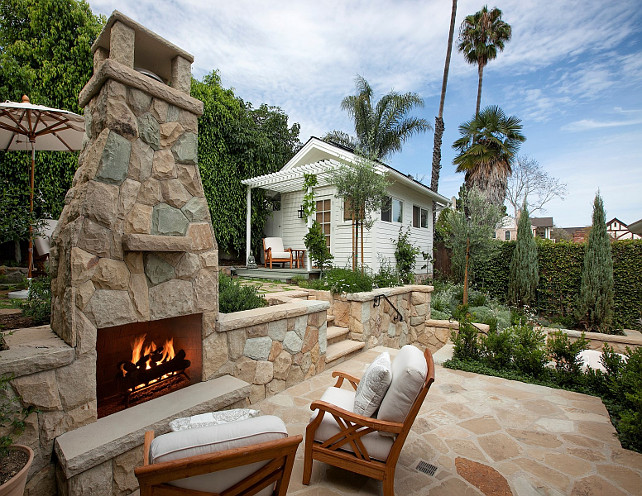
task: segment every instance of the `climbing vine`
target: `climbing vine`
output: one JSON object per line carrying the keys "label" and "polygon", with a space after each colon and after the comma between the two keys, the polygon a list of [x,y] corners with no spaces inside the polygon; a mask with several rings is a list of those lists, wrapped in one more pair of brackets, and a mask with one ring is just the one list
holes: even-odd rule
{"label": "climbing vine", "polygon": [[304,183],[303,190],[305,193],[303,197],[303,205],[302,203],[304,221],[307,223],[309,217],[313,215],[315,211],[316,207],[314,192],[313,187],[318,184],[317,176],[314,174],[304,174]]}

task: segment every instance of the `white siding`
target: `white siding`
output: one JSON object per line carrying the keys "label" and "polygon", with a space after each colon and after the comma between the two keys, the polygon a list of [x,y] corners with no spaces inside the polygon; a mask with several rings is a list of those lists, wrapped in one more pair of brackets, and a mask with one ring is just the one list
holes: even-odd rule
{"label": "white siding", "polygon": [[304,219],[300,219],[297,212],[300,208],[303,200],[303,191],[284,194],[281,195],[281,230],[283,242],[285,248],[301,249],[305,249],[305,247],[303,239],[307,232],[307,228]]}
{"label": "white siding", "polygon": [[[374,213],[376,219],[372,232],[376,242],[373,252],[373,262],[371,266],[375,272],[379,270],[381,257],[389,262],[393,268],[396,262],[394,255],[396,242],[401,228],[405,231],[410,226],[410,242],[422,251],[432,254],[432,202],[426,196],[395,183],[388,188],[389,195],[403,201],[403,223],[381,221],[380,212]],[[412,226],[413,216],[413,205],[428,210],[428,221],[427,228],[416,228]],[[421,269],[425,262],[421,253],[416,257],[414,273],[425,273],[427,269]]]}

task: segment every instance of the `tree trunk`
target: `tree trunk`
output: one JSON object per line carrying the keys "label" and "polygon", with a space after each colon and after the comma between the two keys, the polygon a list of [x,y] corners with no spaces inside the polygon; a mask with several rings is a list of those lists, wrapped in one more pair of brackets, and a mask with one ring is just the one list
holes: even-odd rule
{"label": "tree trunk", "polygon": [[464,284],[463,293],[463,302],[462,302],[464,306],[468,304],[468,276],[470,245],[470,240],[468,236],[467,238],[465,264]]}
{"label": "tree trunk", "polygon": [[360,214],[360,218],[361,218],[360,222],[361,238],[360,242],[361,252],[361,269],[362,275],[364,272],[364,247],[363,238],[364,240],[363,232],[364,214],[363,207],[361,207]]}
{"label": "tree trunk", "polygon": [[477,95],[476,112],[476,116],[480,115],[479,114],[481,101],[482,85],[483,74],[484,66],[479,64],[478,69],[478,90]]}
{"label": "tree trunk", "polygon": [[357,231],[357,225],[356,223],[354,211],[352,213],[352,259],[353,271],[356,271],[357,256],[357,252],[356,243],[357,243],[355,234]]}
{"label": "tree trunk", "polygon": [[[453,0],[452,5],[451,20],[450,24],[447,51],[444,68],[440,101],[438,115],[435,119],[435,127],[432,165],[431,188],[434,192],[438,192],[438,186],[441,167],[441,148],[444,129],[443,113],[449,69],[453,41],[457,7],[457,0]],[[433,213],[433,236],[434,238],[436,219],[436,203],[433,201],[432,215]]]}

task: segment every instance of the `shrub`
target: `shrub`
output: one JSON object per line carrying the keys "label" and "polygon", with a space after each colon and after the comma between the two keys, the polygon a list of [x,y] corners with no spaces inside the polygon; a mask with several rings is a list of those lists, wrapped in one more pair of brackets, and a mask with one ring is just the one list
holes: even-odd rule
{"label": "shrub", "polygon": [[470,322],[470,316],[462,313],[459,319],[459,330],[451,332],[451,339],[454,345],[453,358],[461,360],[479,360],[481,355],[481,351],[477,328]]}
{"label": "shrub", "polygon": [[496,329],[490,330],[487,335],[481,338],[481,354],[485,363],[494,368],[498,369],[505,368],[510,368],[514,343],[512,329],[508,328],[498,332]]}
{"label": "shrub", "polygon": [[309,253],[310,257],[322,273],[331,266],[331,261],[335,258],[331,255],[326,243],[326,239],[320,224],[315,219],[304,239],[304,243]]}
{"label": "shrub", "polygon": [[355,271],[349,269],[333,268],[325,274],[325,285],[331,292],[336,294],[362,292],[371,291],[373,287],[373,278],[365,272]]}
{"label": "shrub", "polygon": [[24,315],[32,318],[35,325],[45,323],[50,321],[51,309],[51,280],[49,276],[46,276],[32,279],[29,290],[27,299],[21,305]]}
{"label": "shrub", "polygon": [[407,229],[404,233],[403,228],[400,228],[395,250],[396,267],[400,277],[404,283],[408,284],[413,282],[414,278],[413,270],[416,256],[421,252],[417,247],[411,244],[410,239],[410,228],[409,225]]}
{"label": "shrub", "polygon": [[579,356],[580,351],[588,349],[589,342],[585,337],[583,332],[580,338],[573,342],[570,339],[563,331],[559,330],[549,335],[547,343],[547,349],[549,356],[555,363],[555,367],[558,372],[573,375],[578,375],[581,371],[582,361]]}
{"label": "shrub", "polygon": [[230,313],[257,308],[262,307],[267,305],[267,301],[263,297],[259,295],[256,287],[252,286],[247,286],[241,285],[238,281],[222,273],[219,278],[219,311],[223,313]]}
{"label": "shrub", "polygon": [[544,333],[541,329],[537,329],[532,325],[525,323],[520,323],[511,327],[514,337],[513,364],[516,369],[526,374],[538,377],[544,372],[547,361],[547,356],[545,348],[546,337]]}
{"label": "shrub", "polygon": [[373,286],[380,288],[400,286],[404,283],[398,272],[394,269],[392,267],[388,259],[382,259],[380,262],[380,268],[378,273],[373,277]]}
{"label": "shrub", "polygon": [[627,358],[620,377],[614,381],[618,386],[615,392],[620,399],[621,403],[620,405],[621,409],[620,420],[617,426],[622,438],[623,446],[636,449],[638,451],[642,450],[642,348],[638,348],[634,351],[628,349],[626,354]]}

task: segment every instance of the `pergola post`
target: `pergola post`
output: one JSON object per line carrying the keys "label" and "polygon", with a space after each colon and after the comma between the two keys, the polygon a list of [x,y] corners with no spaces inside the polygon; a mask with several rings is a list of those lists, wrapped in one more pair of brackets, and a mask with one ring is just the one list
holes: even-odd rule
{"label": "pergola post", "polygon": [[[310,259],[309,250],[306,250],[306,268],[307,272],[311,272],[311,263]],[[312,227],[313,221],[312,215],[311,215],[307,217],[307,223],[308,233],[311,227]],[[312,191],[312,187],[308,186],[307,191],[308,197]],[[313,213],[314,215],[316,208],[315,210],[314,208]]]}
{"label": "pergola post", "polygon": [[253,189],[248,185],[246,193],[246,267],[249,263],[249,259],[251,252],[251,190]]}

